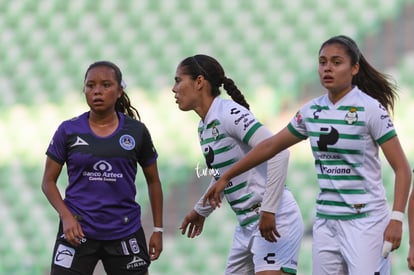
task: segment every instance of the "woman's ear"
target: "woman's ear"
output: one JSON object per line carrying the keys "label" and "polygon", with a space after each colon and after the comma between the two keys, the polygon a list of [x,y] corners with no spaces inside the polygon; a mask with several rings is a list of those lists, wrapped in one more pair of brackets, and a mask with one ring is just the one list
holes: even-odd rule
{"label": "woman's ear", "polygon": [[204,77],[205,76],[199,75],[198,75],[195,81],[197,90],[201,90],[205,84],[205,80],[206,81]]}
{"label": "woman's ear", "polygon": [[352,70],[351,72],[352,76],[355,76],[359,71],[359,63],[356,63],[356,64],[352,66]]}

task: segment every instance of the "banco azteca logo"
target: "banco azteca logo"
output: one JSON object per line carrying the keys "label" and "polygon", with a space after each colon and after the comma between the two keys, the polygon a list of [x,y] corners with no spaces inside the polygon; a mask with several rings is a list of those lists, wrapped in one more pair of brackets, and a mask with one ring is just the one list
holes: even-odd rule
{"label": "banco azteca logo", "polygon": [[107,172],[112,171],[112,167],[111,164],[106,161],[102,160],[101,160],[97,162],[93,165],[93,169],[96,171],[105,171]]}

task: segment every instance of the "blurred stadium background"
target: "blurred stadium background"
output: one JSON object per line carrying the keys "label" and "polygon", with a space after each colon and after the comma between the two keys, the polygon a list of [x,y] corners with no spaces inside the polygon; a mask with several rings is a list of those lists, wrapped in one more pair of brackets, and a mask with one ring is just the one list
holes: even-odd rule
{"label": "blurred stadium background", "polygon": [[[303,102],[324,92],[319,85],[317,74],[317,54],[321,43],[332,35],[345,34],[355,38],[369,61],[380,70],[390,74],[399,85],[400,96],[394,117],[398,132],[411,164],[414,158],[414,145],[410,137],[414,132],[412,120],[414,103],[414,0],[224,0],[193,1],[187,0],[99,0],[0,1],[0,248],[0,275],[48,275],[58,217],[40,190],[46,147],[59,122],[88,110],[82,94],[83,75],[88,65],[97,60],[110,60],[118,64],[123,72],[129,94],[151,132],[160,155],[159,166],[165,195],[165,219],[164,250],[160,259],[152,264],[150,274],[222,274],[236,221],[227,205],[216,211],[207,219],[203,234],[192,241],[180,235],[178,229],[183,217],[192,207],[207,185],[207,177],[197,177],[195,168],[204,164],[197,143],[196,129],[198,120],[195,113],[183,113],[177,109],[171,91],[176,65],[185,57],[199,53],[215,56],[246,96],[255,114],[274,132],[282,128]],[[300,256],[298,274],[311,274],[311,226],[313,217],[314,199],[317,188],[310,151],[307,142],[292,147],[288,184],[299,202],[307,226]],[[408,232],[406,222],[404,239],[400,249],[393,253],[393,274],[408,274],[406,259],[408,248]],[[152,222],[148,207],[147,190],[141,174],[138,179],[139,198],[145,213],[143,217],[147,233],[152,230]],[[393,197],[392,172],[384,164],[384,177],[388,197]],[[63,190],[66,185],[66,173],[59,180],[59,187]],[[105,274],[99,265],[94,275]]]}

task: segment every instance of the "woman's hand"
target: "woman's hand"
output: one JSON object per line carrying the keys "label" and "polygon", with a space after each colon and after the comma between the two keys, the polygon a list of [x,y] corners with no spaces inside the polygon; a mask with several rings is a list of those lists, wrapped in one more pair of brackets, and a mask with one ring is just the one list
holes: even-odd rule
{"label": "woman's hand", "polygon": [[221,194],[224,190],[228,183],[226,179],[220,178],[217,182],[212,185],[205,194],[203,198],[203,206],[206,206],[207,201],[209,202],[210,206],[214,209],[221,206]]}
{"label": "woman's hand", "polygon": [[76,217],[71,214],[69,215],[64,216],[66,217],[61,217],[64,235],[65,238],[71,245],[76,246],[80,245],[82,240],[85,236],[79,223]]}
{"label": "woman's hand", "polygon": [[181,234],[184,235],[186,232],[188,226],[188,230],[187,237],[189,238],[193,238],[201,234],[202,232],[205,219],[205,217],[199,214],[193,209],[191,212],[186,215],[179,229],[181,230]]}

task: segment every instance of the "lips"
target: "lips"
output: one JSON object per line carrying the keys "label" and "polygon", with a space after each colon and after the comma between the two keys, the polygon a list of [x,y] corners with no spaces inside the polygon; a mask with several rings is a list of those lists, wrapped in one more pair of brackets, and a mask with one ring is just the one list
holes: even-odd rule
{"label": "lips", "polygon": [[92,100],[93,104],[98,105],[105,103],[104,102],[102,99],[98,98],[94,99],[93,98],[93,102]]}
{"label": "lips", "polygon": [[335,79],[331,76],[324,76],[323,78],[324,82],[333,82],[334,80]]}

